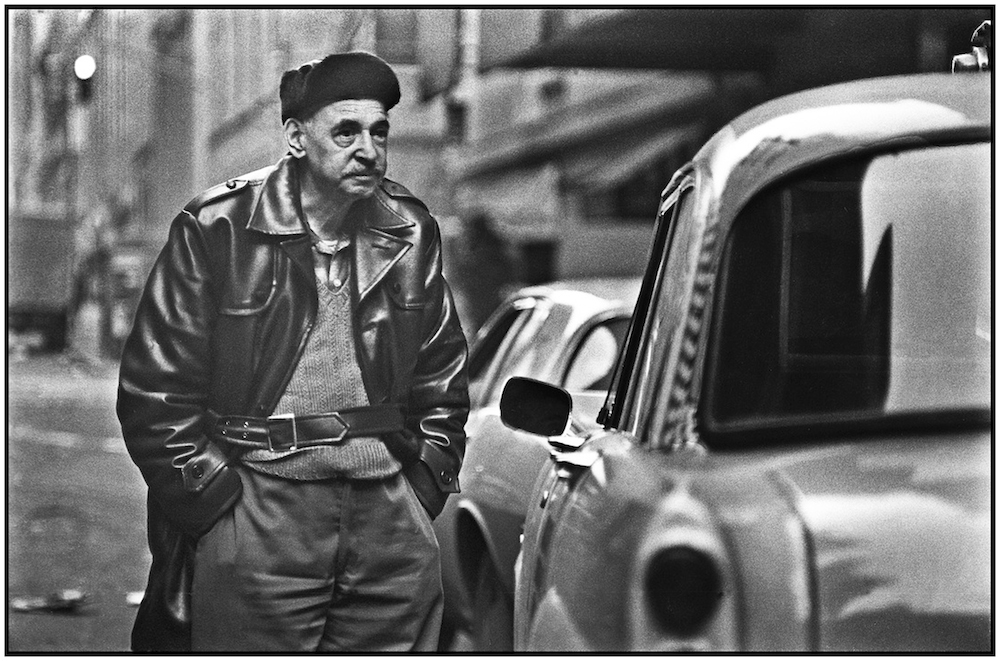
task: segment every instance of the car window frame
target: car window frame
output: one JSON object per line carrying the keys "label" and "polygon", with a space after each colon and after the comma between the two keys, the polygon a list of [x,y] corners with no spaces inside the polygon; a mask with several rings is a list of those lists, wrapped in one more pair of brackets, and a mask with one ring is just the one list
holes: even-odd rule
{"label": "car window frame", "polygon": [[676,447],[678,443],[676,422],[686,420],[686,410],[693,408],[688,397],[694,372],[691,365],[697,360],[696,335],[699,331],[706,293],[699,285],[699,274],[709,262],[705,260],[706,254],[711,255],[714,244],[715,229],[713,220],[708,213],[698,213],[705,200],[705,174],[696,172],[689,189],[682,189],[673,221],[674,227],[658,278],[653,305],[645,326],[642,350],[636,360],[648,363],[648,369],[635,371],[631,406],[625,413],[626,422],[622,427],[635,435],[642,444],[655,448]]}
{"label": "car window frame", "polygon": [[655,306],[661,284],[661,274],[666,267],[666,261],[673,243],[680,207],[681,197],[686,194],[692,195],[696,192],[694,162],[689,162],[678,170],[661,195],[661,200],[653,239],[643,278],[621,354],[604,404],[597,418],[597,423],[608,429],[619,429],[633,398],[636,377],[635,370],[639,355],[646,338],[647,322]]}

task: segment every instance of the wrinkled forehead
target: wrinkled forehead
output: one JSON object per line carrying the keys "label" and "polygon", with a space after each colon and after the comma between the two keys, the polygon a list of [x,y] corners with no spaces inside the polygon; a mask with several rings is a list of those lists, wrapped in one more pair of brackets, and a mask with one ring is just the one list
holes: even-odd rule
{"label": "wrinkled forehead", "polygon": [[310,121],[318,121],[331,124],[343,121],[355,121],[363,125],[372,125],[379,122],[388,120],[388,113],[383,104],[379,101],[367,99],[351,99],[338,101],[328,104],[317,111]]}

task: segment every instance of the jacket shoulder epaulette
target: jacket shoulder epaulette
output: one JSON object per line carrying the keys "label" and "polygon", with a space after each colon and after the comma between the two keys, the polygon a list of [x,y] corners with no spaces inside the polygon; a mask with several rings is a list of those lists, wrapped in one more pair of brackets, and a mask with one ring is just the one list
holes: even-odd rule
{"label": "jacket shoulder epaulette", "polygon": [[183,209],[189,213],[195,214],[206,205],[212,202],[243,190],[251,182],[247,179],[241,178],[232,179],[212,187],[204,191],[189,202]]}
{"label": "jacket shoulder epaulette", "polygon": [[385,178],[382,182],[382,188],[391,198],[402,200],[411,200],[419,204],[425,210],[429,211],[425,203],[408,190],[406,187],[392,180]]}

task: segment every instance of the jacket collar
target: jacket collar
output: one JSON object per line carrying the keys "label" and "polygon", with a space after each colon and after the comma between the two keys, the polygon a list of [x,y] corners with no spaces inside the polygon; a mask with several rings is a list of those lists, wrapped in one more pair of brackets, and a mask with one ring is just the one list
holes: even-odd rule
{"label": "jacket collar", "polygon": [[[411,242],[393,233],[416,224],[400,212],[398,205],[380,186],[372,197],[356,202],[348,212],[347,224],[357,228],[355,235],[355,265],[359,298],[370,292],[411,246]],[[302,246],[287,246],[295,261],[312,279],[311,252],[306,249],[308,234],[299,199],[299,187],[294,157],[284,156],[265,177],[246,228],[270,235],[301,239]]]}
{"label": "jacket collar", "polygon": [[[282,158],[265,177],[246,228],[272,235],[308,234],[300,205],[298,177],[294,158],[289,155]],[[396,206],[381,185],[372,197],[355,203],[348,212],[350,218],[361,222],[364,228],[377,231],[384,231],[414,226],[414,222],[394,210]]]}
{"label": "jacket collar", "polygon": [[307,234],[299,202],[298,181],[293,157],[289,155],[282,158],[265,177],[247,225],[247,229],[273,235]]}

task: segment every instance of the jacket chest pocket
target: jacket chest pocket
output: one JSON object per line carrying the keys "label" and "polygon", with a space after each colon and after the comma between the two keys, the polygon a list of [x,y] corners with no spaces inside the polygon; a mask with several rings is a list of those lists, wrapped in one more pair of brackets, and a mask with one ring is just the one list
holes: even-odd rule
{"label": "jacket chest pocket", "polygon": [[384,285],[391,301],[398,308],[405,311],[409,310],[416,311],[423,310],[427,305],[427,298],[421,283],[416,281],[415,277],[405,271],[390,273],[387,277]]}
{"label": "jacket chest pocket", "polygon": [[222,290],[218,311],[219,315],[238,316],[258,315],[271,304],[276,294],[278,277],[277,258],[274,250],[261,250],[230,266]]}
{"label": "jacket chest pocket", "polygon": [[371,308],[367,306],[361,318],[362,341],[383,347],[387,364],[391,364],[396,373],[407,373],[414,363],[423,340],[423,329],[424,315],[428,302],[422,288],[407,282],[405,273],[389,273],[381,286],[383,296],[375,297]]}

